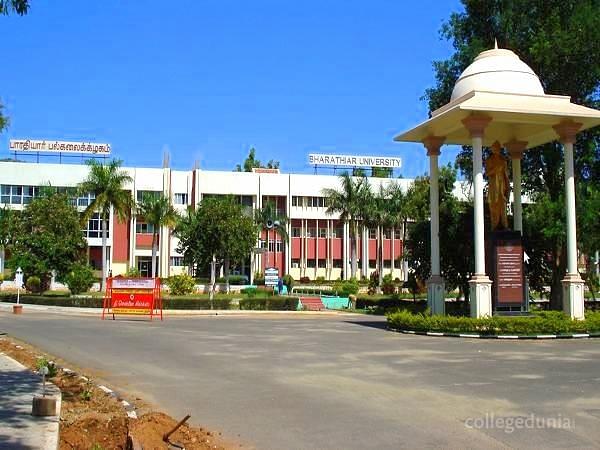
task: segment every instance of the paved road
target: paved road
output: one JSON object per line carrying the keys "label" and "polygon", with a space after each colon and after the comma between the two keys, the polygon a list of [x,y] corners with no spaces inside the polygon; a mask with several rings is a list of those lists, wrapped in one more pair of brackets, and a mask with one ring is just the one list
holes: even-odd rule
{"label": "paved road", "polygon": [[362,316],[348,316],[300,318],[248,317],[220,317],[171,318],[162,323],[130,320],[104,321],[95,318],[28,312],[17,318],[0,311],[0,329],[81,366],[98,370],[109,384],[136,392],[178,417],[190,412],[194,421],[262,449],[317,449],[480,448],[597,448],[600,444],[600,340],[520,341],[499,341],[411,336],[384,331],[381,319]]}

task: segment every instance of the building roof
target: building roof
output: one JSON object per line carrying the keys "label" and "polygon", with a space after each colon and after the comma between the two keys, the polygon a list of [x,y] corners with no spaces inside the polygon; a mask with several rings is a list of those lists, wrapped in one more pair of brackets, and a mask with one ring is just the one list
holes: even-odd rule
{"label": "building roof", "polygon": [[557,134],[552,127],[564,120],[569,119],[582,124],[582,130],[600,125],[600,111],[572,103],[569,96],[546,95],[536,74],[510,50],[496,48],[481,53],[459,78],[455,85],[450,102],[432,113],[431,118],[411,129],[396,136],[394,141],[420,142],[429,135],[446,137],[445,144],[471,145],[472,141],[469,133],[461,121],[473,113],[481,113],[493,118],[485,130],[483,145],[488,146],[497,140],[503,143],[513,140],[528,142],[527,149],[558,139]]}

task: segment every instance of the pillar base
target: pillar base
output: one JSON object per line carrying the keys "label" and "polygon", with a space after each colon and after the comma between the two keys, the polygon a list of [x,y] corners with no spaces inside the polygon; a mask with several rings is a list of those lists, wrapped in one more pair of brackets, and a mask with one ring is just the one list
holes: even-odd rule
{"label": "pillar base", "polygon": [[492,282],[486,274],[474,274],[469,281],[470,289],[470,305],[471,317],[475,318],[490,317],[492,316]]}
{"label": "pillar base", "polygon": [[426,281],[427,287],[427,299],[428,307],[432,315],[445,315],[445,283],[443,278],[438,275],[433,275]]}
{"label": "pillar base", "polygon": [[584,308],[585,310],[584,295],[584,282],[578,274],[567,274],[562,281],[563,289],[563,312],[572,319],[581,320],[585,319]]}

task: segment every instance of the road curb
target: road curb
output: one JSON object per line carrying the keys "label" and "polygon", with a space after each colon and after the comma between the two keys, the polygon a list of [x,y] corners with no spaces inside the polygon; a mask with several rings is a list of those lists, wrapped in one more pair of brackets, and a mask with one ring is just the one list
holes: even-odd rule
{"label": "road curb", "polygon": [[520,335],[493,335],[470,333],[431,332],[410,330],[387,327],[388,330],[405,334],[440,337],[468,338],[483,339],[519,340],[536,340],[559,339],[583,339],[600,338],[600,332],[590,333],[575,333],[553,334]]}

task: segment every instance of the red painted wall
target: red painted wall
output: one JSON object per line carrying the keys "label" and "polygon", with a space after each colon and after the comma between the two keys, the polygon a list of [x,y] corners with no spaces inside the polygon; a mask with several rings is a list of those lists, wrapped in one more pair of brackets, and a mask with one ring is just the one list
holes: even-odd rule
{"label": "red painted wall", "polygon": [[[151,248],[152,246],[152,233],[139,233],[137,234],[136,235],[136,247],[140,247]],[[157,240],[157,246],[158,244],[158,238]]]}
{"label": "red painted wall", "polygon": [[293,238],[291,238],[291,258],[295,259],[299,259],[301,256],[301,238],[297,237]]}
{"label": "red painted wall", "polygon": [[113,251],[113,261],[121,263],[129,261],[129,221],[122,222],[115,216],[113,219],[112,227]]}
{"label": "red painted wall", "polygon": [[332,253],[333,259],[341,259],[343,255],[343,239],[339,238],[333,238],[331,243],[332,247]]}

